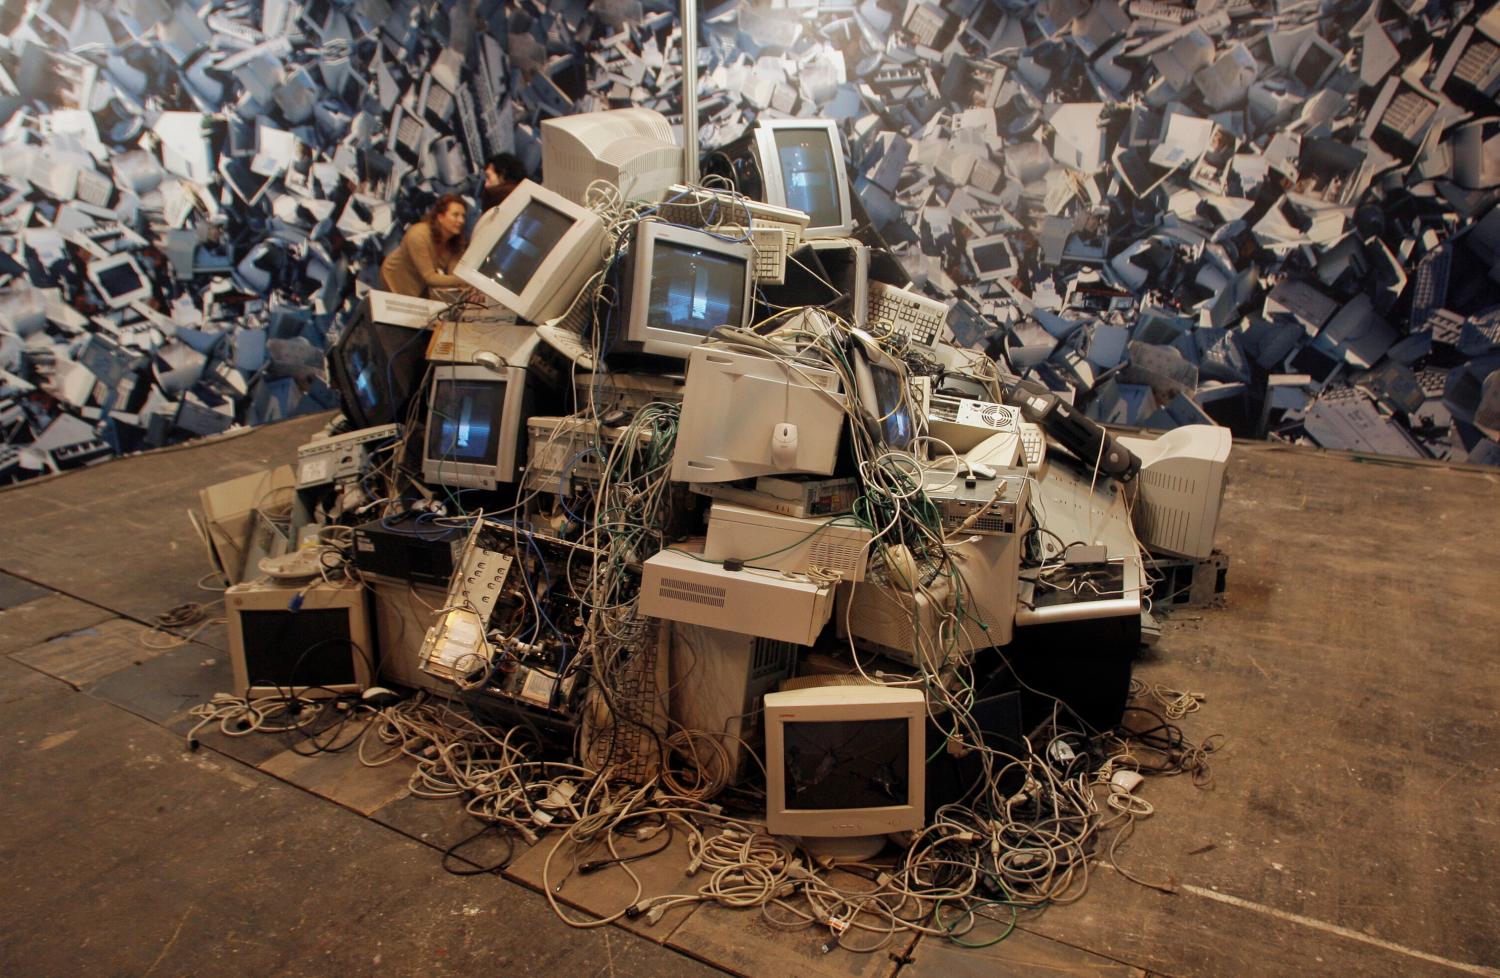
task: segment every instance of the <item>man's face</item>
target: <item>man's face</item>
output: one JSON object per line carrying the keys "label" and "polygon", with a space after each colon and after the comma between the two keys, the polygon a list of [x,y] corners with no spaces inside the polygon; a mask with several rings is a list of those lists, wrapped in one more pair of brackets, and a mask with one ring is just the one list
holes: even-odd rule
{"label": "man's face", "polygon": [[486,165],[484,172],[484,185],[488,188],[499,186],[502,180],[501,176],[491,165]]}

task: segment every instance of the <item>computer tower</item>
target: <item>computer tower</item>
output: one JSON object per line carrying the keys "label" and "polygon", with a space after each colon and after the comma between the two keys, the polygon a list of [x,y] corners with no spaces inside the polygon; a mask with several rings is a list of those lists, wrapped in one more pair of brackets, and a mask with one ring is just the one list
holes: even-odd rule
{"label": "computer tower", "polygon": [[362,574],[412,582],[446,590],[452,576],[456,557],[466,539],[466,531],[458,527],[448,527],[420,520],[421,514],[406,513],[389,519],[383,518],[371,521],[356,528],[354,536],[354,563]]}
{"label": "computer tower", "polygon": [[[699,625],[672,623],[669,717],[682,728],[717,735],[728,756],[728,781],[733,781],[746,771],[749,749],[757,749],[762,735],[760,699],[794,671],[800,646]],[[710,747],[693,742],[692,750],[696,761],[710,779],[725,774],[715,768],[719,754]]]}
{"label": "computer tower", "polygon": [[378,681],[384,685],[393,684],[409,688],[426,690],[442,695],[454,695],[458,691],[455,686],[429,674],[419,667],[419,655],[427,629],[434,623],[437,611],[445,605],[447,589],[392,578],[366,577],[367,582],[371,585],[375,640],[379,653]]}

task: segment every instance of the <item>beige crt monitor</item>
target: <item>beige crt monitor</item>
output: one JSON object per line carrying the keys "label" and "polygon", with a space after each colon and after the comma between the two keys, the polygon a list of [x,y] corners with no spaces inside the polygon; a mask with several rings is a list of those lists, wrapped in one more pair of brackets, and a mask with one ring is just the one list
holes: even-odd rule
{"label": "beige crt monitor", "polygon": [[328,695],[358,692],[370,686],[375,652],[369,628],[365,590],[357,584],[320,582],[305,588],[301,581],[284,584],[261,581],[232,586],[225,594],[230,658],[236,693],[249,697]]}
{"label": "beige crt monitor", "polygon": [[634,107],[583,113],[544,120],[541,124],[542,166],[549,186],[579,205],[586,202],[590,186],[600,180],[617,188],[623,200],[659,201],[669,188],[683,177],[683,154],[668,120],[660,113],[649,108]]}
{"label": "beige crt monitor", "polygon": [[501,204],[485,212],[476,224],[472,240],[454,271],[456,275],[528,321],[538,323],[560,316],[572,304],[590,277],[602,267],[607,239],[602,220],[593,211],[529,180],[521,183]]}
{"label": "beige crt monitor", "polygon": [[849,181],[837,124],[833,119],[761,119],[753,133],[755,154],[763,175],[766,203],[806,212],[810,221],[802,234],[806,238],[847,236],[853,232],[854,224]]}
{"label": "beige crt monitor", "polygon": [[817,840],[880,837],[890,833],[920,828],[924,824],[926,703],[923,692],[914,688],[871,685],[828,685],[771,693],[764,697],[767,785],[767,827],[770,832]]}

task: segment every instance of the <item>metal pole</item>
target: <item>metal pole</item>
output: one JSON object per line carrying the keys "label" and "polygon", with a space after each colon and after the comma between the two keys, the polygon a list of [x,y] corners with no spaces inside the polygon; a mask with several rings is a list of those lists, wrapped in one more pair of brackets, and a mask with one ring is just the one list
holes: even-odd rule
{"label": "metal pole", "polygon": [[699,135],[697,97],[697,81],[698,15],[697,0],[680,0],[683,45],[682,98],[684,172],[684,181],[689,184],[696,184],[699,178],[698,163],[699,154],[698,139]]}

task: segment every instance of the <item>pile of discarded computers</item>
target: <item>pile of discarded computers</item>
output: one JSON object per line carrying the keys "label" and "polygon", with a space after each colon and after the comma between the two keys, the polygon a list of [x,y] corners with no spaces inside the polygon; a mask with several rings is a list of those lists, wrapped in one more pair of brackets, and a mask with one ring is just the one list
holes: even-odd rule
{"label": "pile of discarded computers", "polygon": [[693,184],[664,118],[632,108],[551,120],[542,126],[547,185],[526,182],[481,218],[456,273],[473,287],[433,300],[371,292],[329,354],[344,413],[284,466],[203,492],[204,533],[230,586],[225,601],[238,707],[257,716],[298,703],[410,690],[456,704],[494,729],[521,730],[539,756],[567,759],[575,781],[692,784],[699,800],[747,789],[765,796],[757,816],[772,832],[823,840],[919,830],[945,808],[1018,814],[1022,795],[1037,805],[1047,790],[999,773],[999,758],[1025,758],[1086,780],[1117,751],[1135,653],[1155,636],[1162,608],[1208,605],[1223,590],[1227,561],[1213,546],[1231,438],[1222,426],[1185,426],[1156,439],[1113,436],[1051,392],[950,341],[942,306],[914,291],[859,211],[830,120],[763,121]]}

